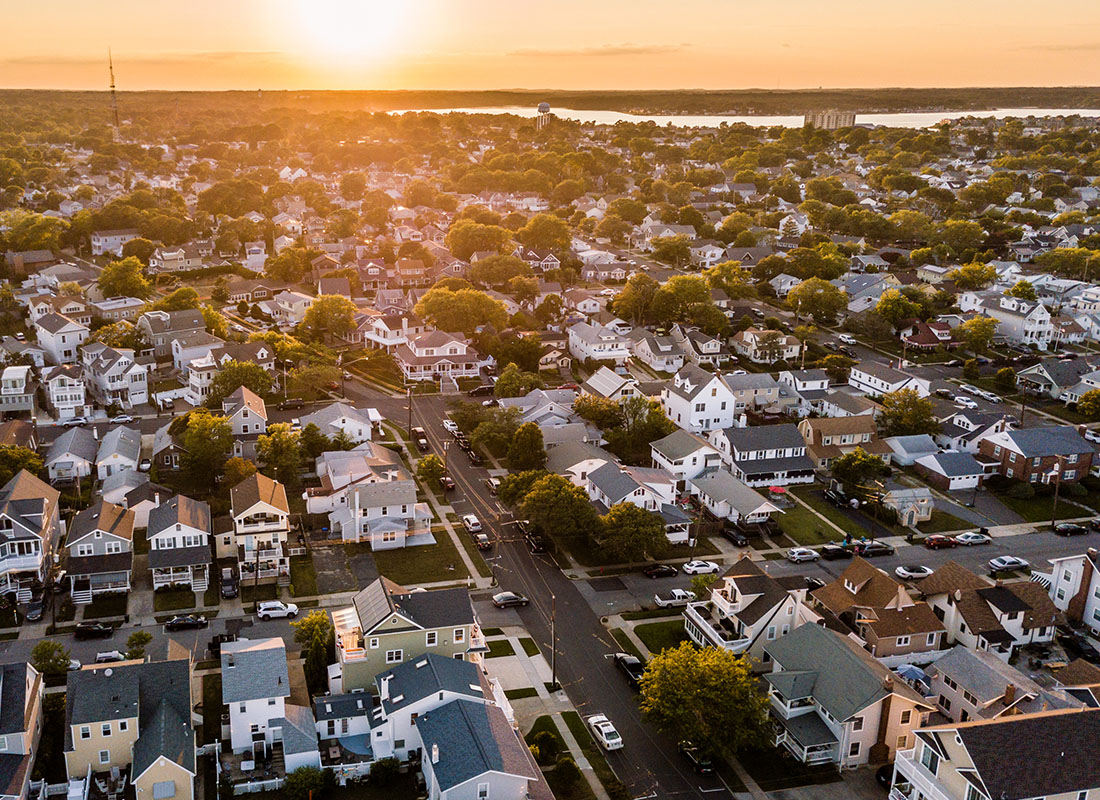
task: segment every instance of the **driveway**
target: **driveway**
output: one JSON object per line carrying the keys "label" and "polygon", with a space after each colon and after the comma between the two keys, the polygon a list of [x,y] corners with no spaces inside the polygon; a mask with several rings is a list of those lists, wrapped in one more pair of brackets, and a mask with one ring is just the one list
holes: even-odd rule
{"label": "driveway", "polygon": [[875,780],[876,767],[868,767],[844,773],[842,781],[774,791],[767,794],[771,800],[884,800],[886,794]]}

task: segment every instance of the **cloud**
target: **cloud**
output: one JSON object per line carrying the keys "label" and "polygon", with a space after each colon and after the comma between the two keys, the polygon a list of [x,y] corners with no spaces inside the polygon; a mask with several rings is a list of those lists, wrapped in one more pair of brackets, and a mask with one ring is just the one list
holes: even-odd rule
{"label": "cloud", "polygon": [[509,52],[509,56],[544,58],[577,57],[587,58],[594,57],[626,57],[659,55],[677,52],[685,49],[690,45],[684,44],[670,44],[638,45],[628,44],[606,45],[586,48],[568,49],[522,49]]}

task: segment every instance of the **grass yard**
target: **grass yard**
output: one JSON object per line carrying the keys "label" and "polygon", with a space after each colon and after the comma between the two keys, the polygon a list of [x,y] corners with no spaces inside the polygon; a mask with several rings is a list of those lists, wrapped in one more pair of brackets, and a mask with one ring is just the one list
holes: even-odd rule
{"label": "grass yard", "polygon": [[817,545],[832,541],[836,538],[837,533],[811,511],[803,506],[797,504],[790,508],[784,509],[784,513],[776,514],[773,518],[785,535],[800,545],[807,546]]}
{"label": "grass yard", "polygon": [[490,658],[510,656],[515,654],[514,647],[508,639],[498,639],[487,642],[489,650],[485,657]]}
{"label": "grass yard", "polygon": [[318,595],[317,578],[312,559],[309,555],[291,557],[290,561],[291,573],[291,594],[295,597],[312,597]]}
{"label": "grass yard", "polygon": [[[478,573],[482,577],[492,577],[492,571],[485,561],[481,552],[477,549],[469,535],[464,535],[464,531],[461,530],[457,532],[458,538]],[[445,529],[440,529],[434,533],[437,539],[450,536]]]}
{"label": "grass yard", "polygon": [[765,750],[748,751],[738,756],[740,763],[765,792],[769,792],[797,787],[829,783],[840,781],[841,777],[834,765],[828,764],[813,766],[807,766],[796,760],[784,748],[773,748]]}
{"label": "grass yard", "polygon": [[620,648],[622,652],[630,653],[644,662],[646,660],[641,652],[623,629],[613,627],[610,631],[612,637]]}
{"label": "grass yard", "polygon": [[522,637],[520,641],[521,646],[527,656],[532,657],[539,655],[540,651],[537,645],[533,639],[528,637]]}
{"label": "grass yard", "polygon": [[688,640],[682,617],[666,621],[643,624],[634,628],[634,633],[652,653],[657,654],[667,648],[674,648],[684,641]]}
{"label": "grass yard", "polygon": [[255,588],[251,582],[241,585],[240,594],[242,604],[247,607],[248,605],[258,601],[268,601],[278,599],[278,589],[277,585],[272,583],[266,584],[260,584]]}
{"label": "grass yard", "polygon": [[213,581],[208,587],[203,596],[203,606],[208,607],[216,606],[220,605],[220,587],[217,581]]}
{"label": "grass yard", "polygon": [[[1029,522],[1050,522],[1054,509],[1053,496],[1037,496],[1027,499],[1014,498],[1004,494],[995,495],[999,501]],[[1060,498],[1057,509],[1057,519],[1064,519],[1090,516],[1090,511],[1073,504],[1065,502],[1064,498]]]}
{"label": "grass yard", "polygon": [[659,608],[645,609],[638,611],[630,611],[622,613],[621,616],[624,620],[633,621],[648,619],[666,619],[676,614],[671,609]]}
{"label": "grass yard", "polygon": [[195,593],[187,588],[170,588],[158,590],[154,594],[154,611],[161,612],[182,610],[195,608]]}
{"label": "grass yard", "polygon": [[505,691],[505,695],[507,699],[512,700],[522,699],[537,696],[537,690],[533,687],[524,687]]}
{"label": "grass yard", "polygon": [[444,532],[435,534],[436,544],[416,547],[374,552],[373,557],[379,572],[400,585],[412,587],[421,583],[465,580],[469,574],[450,536]]}
{"label": "grass yard", "polygon": [[503,635],[502,628],[491,627],[482,629],[482,634],[486,637]]}
{"label": "grass yard", "polygon": [[[588,567],[605,566],[621,563],[618,559],[595,543],[585,539],[563,539],[554,542],[569,553],[580,565]],[[655,555],[656,561],[696,558],[703,558],[713,555],[720,555],[721,551],[706,536],[700,536],[694,549],[685,546],[668,544],[663,550]]]}
{"label": "grass yard", "polygon": [[958,531],[975,527],[965,521],[949,513],[934,508],[930,521],[920,523],[917,527],[922,533],[929,534]]}
{"label": "grass yard", "polygon": [[605,757],[603,751],[596,743],[583,720],[577,712],[573,711],[562,712],[562,718],[578,742],[584,754],[604,787],[612,797],[621,796],[625,788],[621,781],[616,777]]}
{"label": "grass yard", "polygon": [[128,594],[124,593],[98,595],[94,598],[92,603],[84,607],[83,619],[95,619],[109,617],[121,617],[126,615]]}
{"label": "grass yard", "polygon": [[[544,767],[544,776],[556,800],[595,800],[595,796],[587,781],[581,776],[574,780],[567,779],[566,773],[558,771],[553,766]],[[557,743],[558,753],[568,753],[565,743],[552,719],[549,715],[544,715],[537,718],[525,738],[526,743],[531,743],[535,736],[544,732],[550,734]],[[577,777],[574,772],[573,778]]]}
{"label": "grass yard", "polygon": [[[842,530],[856,538],[864,536],[866,532],[863,528],[826,500],[820,494],[816,494],[813,487],[795,487],[790,489],[796,496]],[[838,534],[830,538],[841,538]],[[818,524],[824,527],[819,519]]]}
{"label": "grass yard", "polygon": [[135,554],[147,554],[150,550],[150,544],[147,538],[147,534],[146,529],[136,529],[133,534],[133,550]]}

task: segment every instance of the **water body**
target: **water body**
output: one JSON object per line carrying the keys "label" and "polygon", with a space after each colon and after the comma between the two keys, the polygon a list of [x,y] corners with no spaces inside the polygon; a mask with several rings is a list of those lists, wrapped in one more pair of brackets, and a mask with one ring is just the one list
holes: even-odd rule
{"label": "water body", "polygon": [[[598,110],[580,110],[564,108],[551,108],[552,113],[558,117],[590,124],[602,124],[654,122],[661,126],[671,125],[677,127],[717,127],[724,123],[729,124],[742,123],[754,126],[802,127],[804,120],[802,116],[786,115],[753,116],[749,115],[695,115],[635,114]],[[873,114],[857,114],[856,123],[893,127],[925,128],[947,120],[954,120],[970,116],[979,118],[1048,117],[1077,115],[1085,117],[1100,117],[1100,109],[1068,109],[1006,108],[981,111],[952,111]],[[505,106],[499,107],[427,109],[395,111],[390,113],[420,113],[509,114],[529,118],[536,116],[538,110],[533,106]]]}

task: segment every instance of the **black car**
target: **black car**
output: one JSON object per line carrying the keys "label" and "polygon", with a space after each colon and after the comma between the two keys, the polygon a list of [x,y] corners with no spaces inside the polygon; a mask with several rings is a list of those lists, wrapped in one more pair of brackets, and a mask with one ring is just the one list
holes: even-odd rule
{"label": "black car", "polygon": [[467,453],[470,463],[476,466],[481,466],[484,462],[484,458],[475,450],[471,448]]}
{"label": "black car", "polygon": [[290,398],[283,401],[279,404],[279,409],[283,410],[300,409],[304,408],[304,401],[300,398]]}
{"label": "black car", "polygon": [[723,536],[733,544],[738,547],[746,547],[750,544],[748,538],[741,532],[731,528],[727,528],[723,530]]}
{"label": "black car", "polygon": [[25,608],[24,619],[27,621],[33,622],[41,620],[44,612],[44,602],[41,597],[37,597],[28,602]]}
{"label": "black car", "polygon": [[227,567],[222,570],[220,581],[220,589],[221,597],[226,599],[237,598],[239,590],[238,580],[232,567]]}
{"label": "black car", "polygon": [[709,757],[694,744],[686,741],[681,741],[678,746],[680,751],[691,764],[695,772],[699,774],[714,774],[714,769],[713,763]]}
{"label": "black car", "polygon": [[74,633],[74,637],[78,640],[82,640],[100,638],[108,638],[112,636],[114,632],[114,628],[109,624],[98,622],[82,622],[77,624]]}
{"label": "black car", "polygon": [[850,499],[843,491],[838,488],[831,488],[825,490],[823,494],[825,498],[838,507],[849,506],[850,504]]}
{"label": "black car", "polygon": [[206,617],[201,615],[181,615],[170,618],[165,624],[166,631],[179,631],[183,630],[205,628],[208,624]]}
{"label": "black car", "polygon": [[1053,532],[1058,535],[1067,537],[1081,535],[1085,535],[1090,531],[1086,526],[1065,522],[1060,522],[1053,525]]}
{"label": "black car", "polygon": [[853,554],[851,549],[835,544],[826,544],[820,549],[819,554],[822,559],[829,560],[833,560],[848,559],[852,558]]}
{"label": "black car", "polygon": [[468,395],[472,397],[491,396],[494,394],[494,386],[490,385],[481,385],[468,391]]}
{"label": "black car", "polygon": [[894,554],[895,550],[891,545],[876,541],[856,543],[853,548],[854,552],[862,557],[867,558],[878,556]]}
{"label": "black car", "polygon": [[627,653],[619,652],[612,655],[616,666],[626,675],[631,686],[636,689],[640,689],[640,681],[645,670],[645,666],[641,660],[635,656]]}
{"label": "black car", "polygon": [[678,574],[677,568],[671,565],[663,564],[655,564],[643,568],[643,574],[652,579],[674,576]]}
{"label": "black car", "polygon": [[468,439],[464,437],[456,440],[459,448],[468,453],[472,450],[472,446]]}
{"label": "black car", "polygon": [[856,355],[852,348],[846,345],[842,345],[844,346],[839,347],[839,352],[844,355],[850,358],[856,358]]}
{"label": "black car", "polygon": [[429,442],[427,438],[426,433],[422,427],[413,427],[410,433],[417,447],[420,452],[427,452],[430,448]]}

